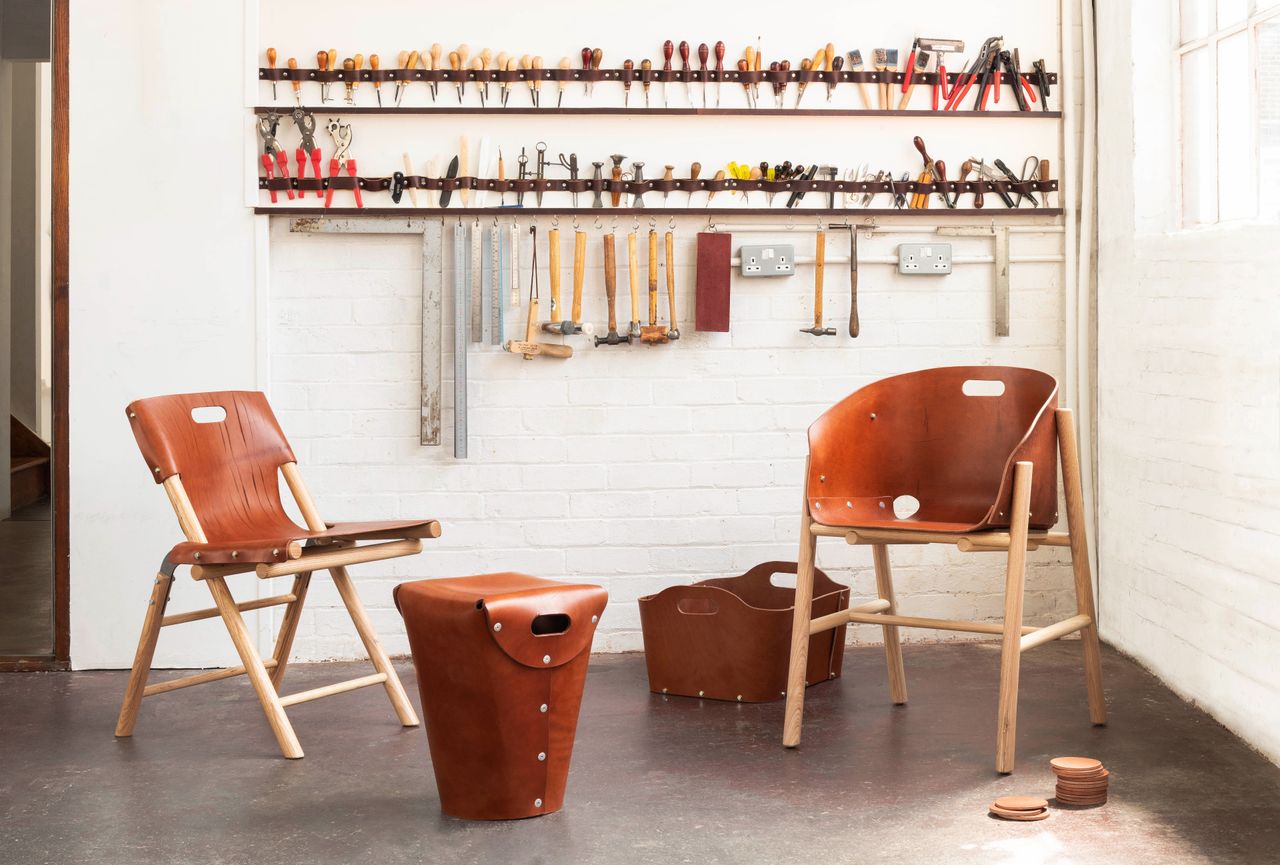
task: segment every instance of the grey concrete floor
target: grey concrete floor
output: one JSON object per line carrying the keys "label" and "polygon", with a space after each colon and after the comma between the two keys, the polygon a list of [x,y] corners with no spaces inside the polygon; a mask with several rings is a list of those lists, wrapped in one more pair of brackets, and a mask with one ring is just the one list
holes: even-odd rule
{"label": "grey concrete floor", "polygon": [[[1023,661],[1018,770],[1010,777],[992,771],[998,652],[994,644],[907,646],[909,707],[889,705],[882,654],[874,648],[849,651],[843,679],[809,689],[803,747],[793,752],[780,747],[782,704],[743,705],[650,695],[641,655],[593,657],[564,812],[532,820],[492,824],[463,822],[440,815],[423,730],[400,728],[380,689],[364,690],[296,707],[289,712],[308,756],[292,762],[281,759],[249,686],[242,678],[147,699],[132,740],[114,740],[112,730],[126,675],[116,672],[0,675],[0,859],[5,863],[167,863],[736,863],[1108,863],[1274,863],[1280,860],[1280,771],[1130,661],[1108,650],[1103,659],[1112,723],[1097,729],[1088,724],[1077,643],[1056,643],[1033,651]],[[1049,757],[1073,754],[1099,756],[1112,771],[1110,803],[1092,810],[1057,807],[1045,822],[1009,823],[986,816],[992,798],[1009,793],[1053,794]],[[352,676],[357,664],[292,666],[287,691]],[[416,702],[412,666],[398,664]]]}

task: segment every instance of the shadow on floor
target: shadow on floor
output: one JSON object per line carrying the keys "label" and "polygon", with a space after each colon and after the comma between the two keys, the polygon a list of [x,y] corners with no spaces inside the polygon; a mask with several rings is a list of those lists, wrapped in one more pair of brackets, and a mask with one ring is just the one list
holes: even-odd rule
{"label": "shadow on floor", "polygon": [[[8,735],[0,738],[0,817],[5,827],[6,862],[181,863],[668,863],[992,863],[1097,865],[1275,862],[1280,845],[1280,771],[1129,660],[1109,650],[1103,654],[1111,723],[1103,729],[1088,724],[1077,642],[1035,649],[1023,665],[1017,772],[1003,777],[993,772],[998,651],[996,644],[907,646],[906,659],[911,701],[905,708],[889,705],[883,656],[877,649],[850,649],[843,678],[808,690],[803,747],[791,752],[780,747],[782,704],[723,703],[649,694],[641,655],[599,656],[592,660],[565,811],[539,819],[497,824],[467,823],[440,815],[423,730],[400,728],[380,691],[370,689],[296,707],[290,711],[307,757],[283,761],[247,683],[242,678],[145,700],[134,738],[116,741],[111,734],[126,676],[118,671],[0,676]],[[1050,757],[1068,754],[1099,756],[1111,770],[1111,801],[1100,809],[1055,809],[1043,823],[1007,823],[986,816],[993,797],[1014,792],[1051,796]],[[315,664],[290,667],[287,692],[349,677],[357,665]],[[400,661],[397,665],[417,702],[412,667]]]}

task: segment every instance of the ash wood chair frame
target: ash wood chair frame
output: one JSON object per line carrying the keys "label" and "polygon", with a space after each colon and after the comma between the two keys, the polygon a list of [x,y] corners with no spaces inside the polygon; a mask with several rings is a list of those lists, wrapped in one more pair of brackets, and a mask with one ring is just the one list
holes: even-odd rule
{"label": "ash wood chair frame", "polygon": [[[247,676],[260,701],[272,731],[285,758],[298,759],[305,755],[285,710],[294,705],[374,685],[382,685],[402,726],[417,726],[420,722],[359,598],[346,566],[418,554],[422,548],[421,539],[439,537],[440,527],[434,519],[413,524],[348,524],[370,530],[355,533],[359,540],[381,541],[358,546],[352,537],[333,536],[344,528],[323,521],[294,461],[279,463],[278,474],[283,478],[307,526],[305,543],[295,540],[280,543],[270,551],[273,561],[255,561],[269,556],[254,552],[255,541],[245,541],[243,552],[226,543],[210,542],[179,474],[165,476],[162,483],[187,541],[166,556],[154,581],[135,657],[115,730],[116,737],[132,736],[143,698],[243,675]],[[287,695],[281,692],[289,659],[313,572],[328,570],[375,670],[372,674]],[[222,618],[241,661],[239,666],[210,670],[147,685],[153,656],[162,628],[217,617]],[[174,576],[184,548],[198,561],[204,548],[226,562],[191,565],[191,577],[209,587],[215,607],[168,615],[167,609]],[[292,575],[292,585],[287,593],[237,603],[225,578],[242,573],[255,573],[261,580]],[[260,657],[242,613],[276,606],[286,608],[270,657]]]}
{"label": "ash wood chair frame", "polygon": [[[786,697],[783,745],[796,748],[801,740],[807,656],[810,635],[849,623],[877,624],[882,627],[891,701],[898,706],[907,703],[907,689],[898,628],[908,627],[999,635],[1001,642],[996,753],[996,772],[1009,773],[1014,770],[1019,673],[1022,653],[1073,633],[1080,632],[1089,715],[1093,725],[1106,724],[1107,716],[1100,666],[1100,652],[1085,528],[1085,514],[1075,425],[1071,411],[1050,406],[1044,419],[1052,431],[1061,460],[1068,531],[1034,530],[1030,525],[1034,463],[1028,460],[1012,460],[1009,526],[958,532],[870,526],[827,525],[813,513],[809,489],[802,506],[795,606]],[[926,618],[900,614],[891,576],[889,549],[892,545],[952,544],[964,552],[1003,552],[1006,556],[1004,617],[1001,623]],[[842,537],[848,545],[871,546],[880,611],[869,611],[856,605],[845,611],[811,620],[808,613],[812,598],[817,539]],[[1026,554],[1043,546],[1070,549],[1077,609],[1075,615],[1040,628],[1023,625]],[[811,462],[806,462],[806,479],[811,479]]]}

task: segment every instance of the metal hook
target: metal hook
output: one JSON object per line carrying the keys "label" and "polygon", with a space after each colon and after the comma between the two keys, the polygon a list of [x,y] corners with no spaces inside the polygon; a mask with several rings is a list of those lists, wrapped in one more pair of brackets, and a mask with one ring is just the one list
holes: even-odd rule
{"label": "metal hook", "polygon": [[656,228],[656,217],[651,215],[649,219],[649,226],[651,230]]}
{"label": "metal hook", "polygon": [[788,220],[784,230],[788,231],[792,231],[795,229],[794,220],[794,214],[788,216]]}
{"label": "metal hook", "polygon": [[596,230],[602,230],[603,226],[599,214],[594,219],[594,226]]}
{"label": "metal hook", "polygon": [[558,230],[559,226],[559,221],[558,214],[553,214],[551,222],[552,228]]}
{"label": "metal hook", "polygon": [[616,233],[618,222],[618,217],[615,215],[612,220],[611,232]]}
{"label": "metal hook", "polygon": [[674,231],[676,227],[675,219],[673,214],[669,218],[669,222],[668,226],[669,230]]}
{"label": "metal hook", "polygon": [[573,218],[572,225],[575,231],[579,231],[579,219],[577,214],[574,214]]}
{"label": "metal hook", "polygon": [[638,216],[633,216],[633,233],[638,232],[639,225],[639,221]]}

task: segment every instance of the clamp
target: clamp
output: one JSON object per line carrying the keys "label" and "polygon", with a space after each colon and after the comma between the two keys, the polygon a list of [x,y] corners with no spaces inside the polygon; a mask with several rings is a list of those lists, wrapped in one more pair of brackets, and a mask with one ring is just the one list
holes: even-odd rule
{"label": "clamp", "polygon": [[335,189],[332,182],[344,168],[348,176],[355,180],[353,191],[357,207],[363,208],[358,176],[356,160],[348,155],[353,138],[351,124],[343,124],[337,119],[331,119],[327,125],[327,129],[334,141],[335,149],[329,164],[329,185],[325,195],[325,208],[331,207]]}
{"label": "clamp", "polygon": [[[316,127],[316,122],[313,114],[302,107],[296,107],[291,113],[292,119],[300,134],[300,144],[295,153],[297,178],[301,180],[304,176],[308,158],[311,163],[314,177],[318,180],[322,179],[321,166],[322,154],[315,141],[314,135]],[[317,192],[317,197],[324,197],[324,191],[321,187]],[[300,189],[298,195],[304,198],[304,192]]]}
{"label": "clamp", "polygon": [[[276,138],[280,117],[278,113],[272,112],[258,118],[258,134],[262,140],[263,150],[260,159],[268,180],[275,179],[275,166],[279,167],[281,177],[289,180],[288,160],[286,154]],[[270,199],[272,203],[277,203],[277,191],[269,188]],[[294,194],[290,184],[285,190],[289,199],[294,200]]]}

